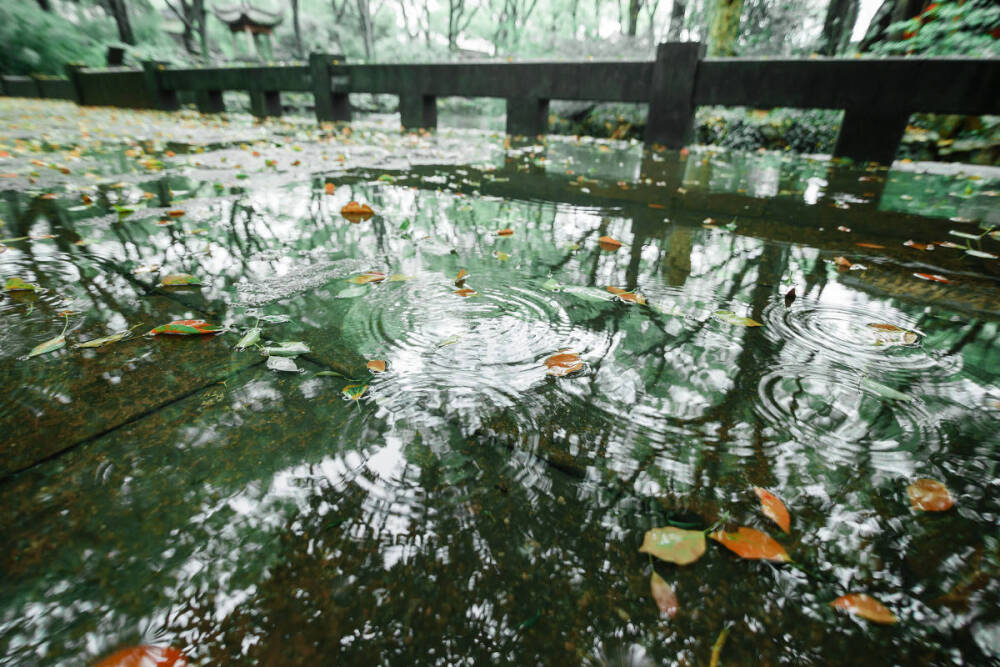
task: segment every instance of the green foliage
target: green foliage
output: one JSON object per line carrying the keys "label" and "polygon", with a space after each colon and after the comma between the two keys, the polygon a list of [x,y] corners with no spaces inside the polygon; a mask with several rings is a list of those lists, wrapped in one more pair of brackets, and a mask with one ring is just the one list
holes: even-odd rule
{"label": "green foliage", "polygon": [[895,23],[890,26],[890,32],[902,32],[902,40],[884,42],[874,45],[874,53],[897,55],[959,55],[1000,56],[1000,5],[990,0],[945,0],[931,5],[924,12],[910,20]]}
{"label": "green foliage", "polygon": [[0,43],[4,44],[0,52],[0,71],[11,74],[62,74],[64,65],[70,62],[82,62],[88,64],[100,64],[103,60],[103,47],[78,26],[56,14],[43,11],[35,2],[5,2],[0,5]]}
{"label": "green foliage", "polygon": [[761,148],[809,153],[831,152],[838,134],[841,112],[829,110],[810,110],[778,109],[770,111],[754,111],[741,108],[708,107],[700,109],[696,118],[696,143],[713,144],[740,150],[754,150]]}

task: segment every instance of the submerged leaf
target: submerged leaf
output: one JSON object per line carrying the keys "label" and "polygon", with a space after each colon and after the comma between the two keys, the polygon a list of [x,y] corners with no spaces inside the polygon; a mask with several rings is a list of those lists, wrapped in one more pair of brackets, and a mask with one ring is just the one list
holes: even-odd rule
{"label": "submerged leaf", "polygon": [[298,372],[299,368],[293,359],[291,358],[280,356],[269,356],[266,362],[266,367],[271,370],[287,372]]}
{"label": "submerged leaf", "polygon": [[914,276],[922,279],[930,281],[944,283],[949,285],[952,281],[948,279],[943,276],[937,274],[917,273],[913,273]]}
{"label": "submerged leaf", "polygon": [[852,593],[840,597],[829,604],[834,607],[880,624],[893,624],[898,621],[897,617],[879,601],[872,597],[862,593]]}
{"label": "submerged leaf", "polygon": [[759,327],[764,325],[750,318],[741,316],[737,316],[734,312],[726,310],[720,310],[713,313],[713,318],[721,322],[732,325],[751,327]]}
{"label": "submerged leaf", "polygon": [[701,557],[705,551],[706,545],[704,532],[699,530],[687,530],[668,526],[651,529],[645,533],[643,543],[639,551],[643,553],[648,553],[662,560],[682,565],[693,563]]}
{"label": "submerged leaf", "polygon": [[212,325],[203,320],[176,320],[169,323],[156,327],[147,333],[157,335],[161,334],[180,335],[217,334],[223,331],[223,327]]}
{"label": "submerged leaf", "polygon": [[660,612],[672,618],[677,614],[679,608],[678,601],[676,594],[670,585],[654,571],[651,577],[650,584],[652,596],[656,602]]}
{"label": "submerged leaf", "polygon": [[609,236],[601,236],[598,240],[598,244],[601,249],[609,252],[618,250],[622,246],[621,242]]}
{"label": "submerged leaf", "polygon": [[562,377],[578,371],[584,367],[584,363],[577,354],[564,351],[548,357],[544,362],[547,368],[547,375],[558,377]]}
{"label": "submerged leaf", "polygon": [[131,335],[131,329],[122,331],[103,337],[76,344],[74,347],[79,348],[96,348],[113,343],[118,342]]}
{"label": "submerged leaf", "polygon": [[65,346],[65,336],[61,335],[49,340],[34,347],[27,356],[29,358],[55,351]]}
{"label": "submerged leaf", "polygon": [[908,486],[907,492],[912,509],[937,512],[949,510],[954,504],[954,500],[950,492],[945,485],[938,481],[926,478],[916,480]]}
{"label": "submerged leaf", "polygon": [[291,318],[287,315],[279,314],[273,315],[264,315],[259,317],[260,321],[272,324],[278,324],[290,322]]}
{"label": "submerged leaf", "polygon": [[595,287],[581,286],[564,286],[562,291],[590,301],[611,301],[615,299],[615,295],[606,292]]}
{"label": "submerged leaf", "polygon": [[336,298],[354,298],[366,294],[369,290],[363,285],[352,285],[339,292],[336,296]]}
{"label": "submerged leaf", "polygon": [[514,234],[514,230],[510,228],[507,228],[499,230],[495,233],[499,236],[510,236]]}
{"label": "submerged leaf", "polygon": [[238,350],[243,350],[256,344],[261,340],[262,328],[255,326],[248,330],[240,339],[234,347]]}
{"label": "submerged leaf", "polygon": [[463,289],[454,290],[453,293],[462,297],[468,297],[478,294],[475,290],[471,288],[461,288]]}
{"label": "submerged leaf", "polygon": [[310,349],[306,343],[301,341],[289,341],[287,342],[282,342],[269,346],[263,348],[263,354],[270,356],[292,357],[301,354],[306,354],[310,352]]}
{"label": "submerged leaf", "polygon": [[166,275],[161,279],[160,286],[195,286],[203,284],[199,279],[192,275],[184,273],[178,274],[170,274]]}
{"label": "submerged leaf", "polygon": [[787,534],[790,529],[790,516],[787,509],[779,498],[770,492],[760,487],[755,487],[752,488],[760,500],[763,514],[771,519]]}
{"label": "submerged leaf", "polygon": [[623,289],[613,286],[606,286],[606,291],[614,295],[618,299],[627,303],[635,303],[641,305],[646,305],[646,299],[641,295],[633,292],[629,292]]}
{"label": "submerged leaf", "polygon": [[39,285],[30,283],[28,283],[19,277],[11,277],[5,282],[4,291],[12,292],[15,291],[34,291],[39,289]]}
{"label": "submerged leaf", "polygon": [[860,383],[860,386],[887,399],[905,401],[912,401],[913,398],[888,386],[868,378],[863,378]]}
{"label": "submerged leaf", "polygon": [[544,289],[555,292],[562,290],[562,285],[553,278],[549,278],[540,286]]}
{"label": "submerged leaf", "polygon": [[791,560],[783,546],[765,533],[748,527],[740,526],[735,532],[719,531],[710,534],[709,537],[721,544],[742,558],[749,559],[762,559],[777,562],[787,562]]}
{"label": "submerged leaf", "polygon": [[120,650],[99,662],[95,667],[188,667],[189,663],[183,654],[178,650],[171,647],[164,647],[144,645]]}

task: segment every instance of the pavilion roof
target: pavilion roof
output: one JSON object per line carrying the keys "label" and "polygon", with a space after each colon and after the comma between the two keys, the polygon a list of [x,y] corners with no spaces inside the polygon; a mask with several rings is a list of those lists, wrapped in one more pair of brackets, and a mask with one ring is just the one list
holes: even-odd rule
{"label": "pavilion roof", "polygon": [[247,1],[243,0],[239,5],[227,7],[215,7],[213,11],[218,19],[230,25],[245,25],[258,26],[264,28],[272,28],[281,23],[283,17],[280,11],[271,11],[251,6]]}

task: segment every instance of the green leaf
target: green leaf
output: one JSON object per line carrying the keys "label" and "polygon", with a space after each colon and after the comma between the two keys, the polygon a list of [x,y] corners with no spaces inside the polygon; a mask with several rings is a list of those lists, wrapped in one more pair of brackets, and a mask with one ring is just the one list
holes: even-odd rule
{"label": "green leaf", "polygon": [[4,287],[4,291],[33,291],[39,289],[39,285],[28,283],[19,277],[12,277],[7,280]]}
{"label": "green leaf", "polygon": [[563,286],[559,283],[553,278],[548,278],[540,287],[549,291],[557,292],[561,290]]}
{"label": "green leaf", "polygon": [[64,334],[38,345],[31,350],[27,356],[29,358],[48,353],[59,349],[65,346],[66,341]]}
{"label": "green leaf", "polygon": [[260,317],[259,319],[264,322],[272,324],[278,324],[290,322],[291,320],[290,316],[279,314],[274,315],[265,315]]}
{"label": "green leaf", "polygon": [[203,320],[178,320],[156,327],[147,333],[151,334],[188,335],[209,334],[217,334],[223,331],[223,327],[212,325]]}
{"label": "green leaf", "polygon": [[357,401],[364,395],[368,388],[368,385],[364,384],[352,384],[346,386],[342,389],[342,393],[346,399]]}
{"label": "green leaf", "polygon": [[179,274],[169,274],[164,276],[159,284],[160,287],[183,286],[197,286],[202,284],[200,280],[194,276],[189,274],[181,273]]}
{"label": "green leaf", "polygon": [[241,338],[234,347],[238,350],[243,350],[254,345],[259,342],[261,338],[262,330],[260,327],[255,326],[248,330]]}
{"label": "green leaf", "polygon": [[281,342],[271,346],[264,347],[263,351],[265,355],[269,356],[292,357],[310,352],[308,345],[301,341],[292,341],[290,342]]}
{"label": "green leaf", "polygon": [[869,378],[862,378],[860,385],[864,388],[887,399],[905,401],[913,401],[912,397]]}
{"label": "green leaf", "polygon": [[756,327],[763,326],[762,324],[750,318],[746,317],[738,316],[731,311],[725,310],[720,310],[713,313],[713,318],[721,322],[734,325],[749,327]]}
{"label": "green leaf", "polygon": [[73,347],[80,348],[96,348],[113,343],[118,342],[131,335],[131,329],[122,331],[103,337],[86,341],[82,343],[78,343]]}
{"label": "green leaf", "polygon": [[663,560],[681,565],[689,564],[698,560],[705,551],[706,545],[704,532],[697,530],[685,530],[670,526],[651,529],[645,532],[644,541],[639,551],[643,553],[648,553]]}

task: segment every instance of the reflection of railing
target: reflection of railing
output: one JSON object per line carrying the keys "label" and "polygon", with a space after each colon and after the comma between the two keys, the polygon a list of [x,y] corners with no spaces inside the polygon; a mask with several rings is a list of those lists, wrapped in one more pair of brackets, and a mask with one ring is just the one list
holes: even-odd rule
{"label": "reflection of railing", "polygon": [[[199,111],[223,112],[222,91],[239,90],[250,93],[252,113],[259,116],[281,115],[280,92],[312,92],[320,121],[350,121],[349,93],[398,94],[402,125],[407,128],[436,127],[436,98],[446,96],[506,98],[508,134],[537,135],[547,130],[549,100],[556,99],[649,103],[646,143],[678,148],[690,140],[697,105],[742,105],[760,108],[783,107],[845,109],[835,155],[886,162],[893,159],[911,112],[933,112],[977,115],[1000,112],[1000,59],[926,58],[769,60],[703,58],[704,47],[697,43],[662,43],[653,62],[553,62],[402,64],[348,64],[339,55],[313,54],[308,65],[177,69],[146,62],[142,70],[92,70],[73,67],[68,71],[78,103],[177,109],[179,91],[194,92]],[[35,79],[4,77],[5,94],[46,96]]]}

